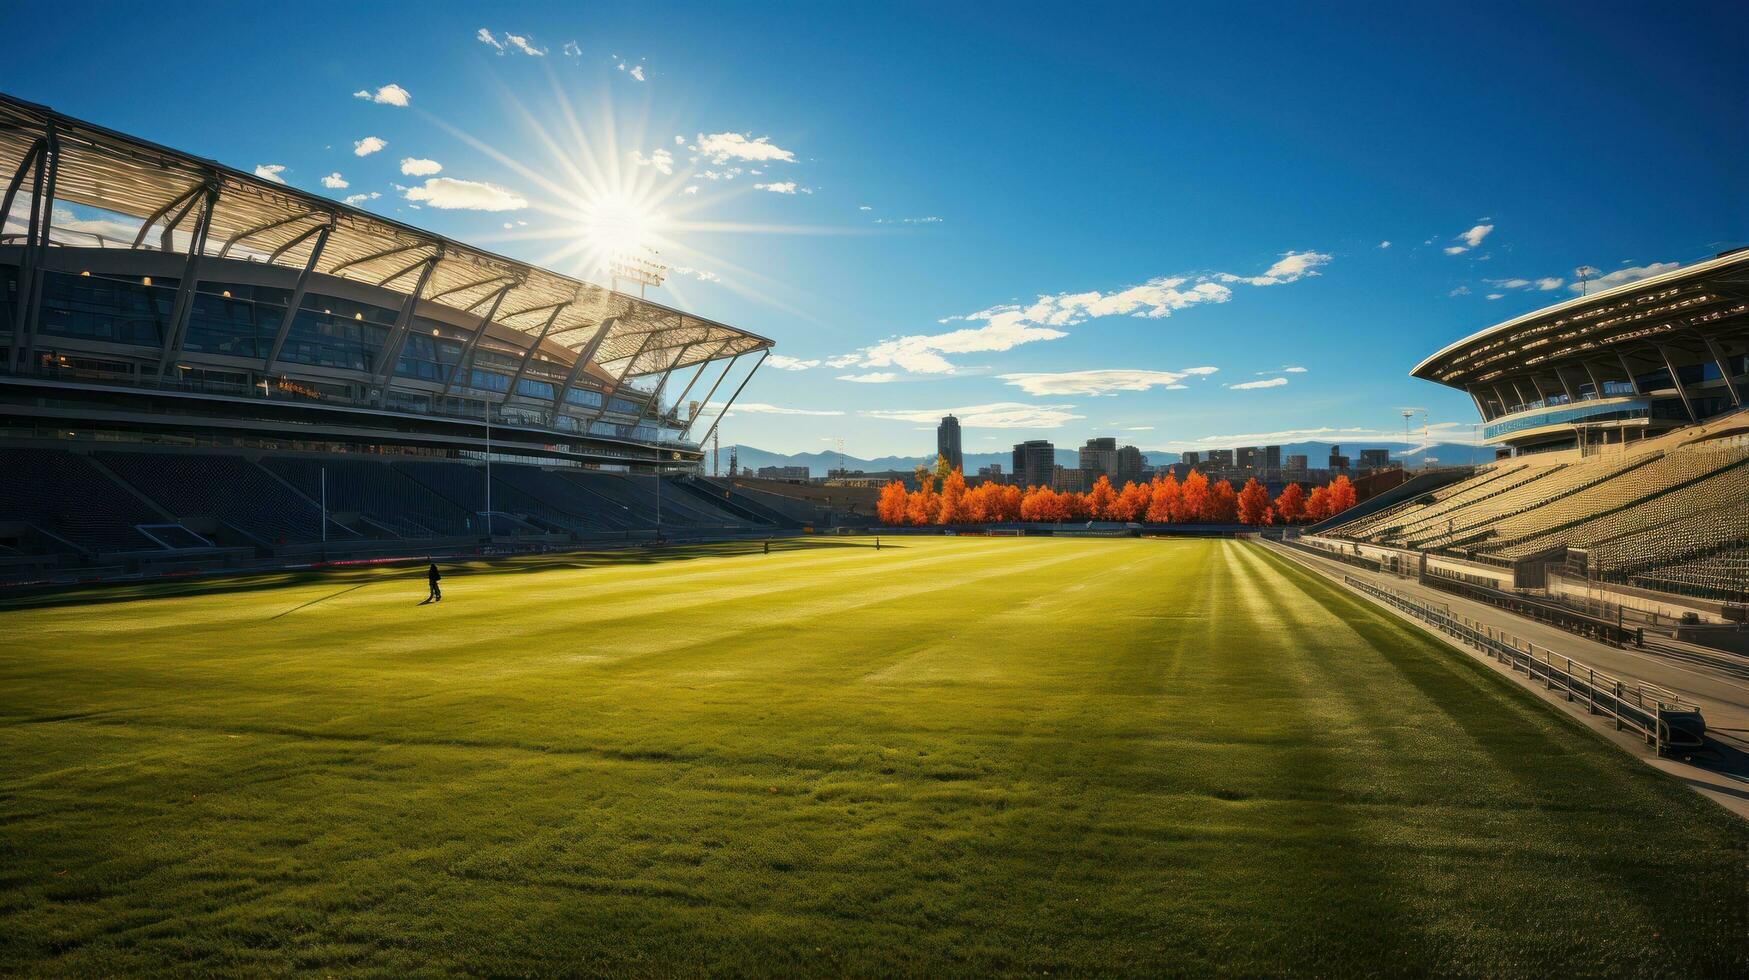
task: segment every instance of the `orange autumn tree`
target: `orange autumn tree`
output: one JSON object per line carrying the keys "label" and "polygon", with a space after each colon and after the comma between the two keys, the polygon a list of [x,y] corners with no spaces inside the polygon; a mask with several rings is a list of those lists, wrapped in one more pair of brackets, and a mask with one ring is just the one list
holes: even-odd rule
{"label": "orange autumn tree", "polygon": [[925,477],[919,490],[915,491],[908,495],[907,510],[907,522],[913,525],[928,525],[934,523],[939,511],[940,498],[934,489],[932,477]]}
{"label": "orange autumn tree", "polygon": [[1325,487],[1321,486],[1314,488],[1306,502],[1304,516],[1305,520],[1309,523],[1315,523],[1323,520],[1331,515],[1329,490]]}
{"label": "orange autumn tree", "polygon": [[1234,523],[1238,517],[1236,493],[1228,480],[1221,480],[1211,484],[1203,520],[1212,523]]}
{"label": "orange autumn tree", "polygon": [[1275,510],[1278,518],[1284,523],[1296,523],[1304,517],[1306,503],[1304,489],[1297,483],[1289,483],[1275,500]]}
{"label": "orange autumn tree", "polygon": [[1180,522],[1197,522],[1207,519],[1206,513],[1209,502],[1209,484],[1207,478],[1200,471],[1191,470],[1182,485],[1180,496],[1180,508],[1173,519]]}
{"label": "orange autumn tree", "polygon": [[1063,521],[1067,517],[1066,506],[1061,496],[1048,487],[1034,486],[1027,488],[1021,502],[1021,521],[1046,523]]}
{"label": "orange autumn tree", "polygon": [[1157,476],[1150,486],[1150,499],[1146,512],[1146,520],[1155,523],[1169,523],[1179,519],[1178,515],[1182,510],[1181,488],[1175,476],[1169,472],[1162,478]]}
{"label": "orange autumn tree", "polygon": [[1331,516],[1342,512],[1354,506],[1356,502],[1356,490],[1346,475],[1339,475],[1329,484],[1329,504]]}
{"label": "orange autumn tree", "polygon": [[1252,526],[1265,526],[1272,523],[1271,503],[1266,489],[1254,478],[1250,478],[1237,496],[1237,515],[1240,522]]}
{"label": "orange autumn tree", "polygon": [[1023,492],[1020,487],[1012,485],[998,485],[992,495],[994,520],[1005,522],[1017,522],[1021,520]]}
{"label": "orange autumn tree", "polygon": [[905,523],[908,506],[908,496],[902,481],[894,480],[883,487],[877,504],[877,514],[882,523],[888,525],[900,525]]}
{"label": "orange autumn tree", "polygon": [[936,523],[944,525],[970,523],[966,498],[968,493],[964,477],[960,469],[952,469],[941,481],[942,485]]}
{"label": "orange autumn tree", "polygon": [[1144,522],[1151,500],[1151,493],[1148,485],[1126,482],[1116,504],[1117,520],[1129,522]]}
{"label": "orange autumn tree", "polygon": [[1117,494],[1107,476],[1101,475],[1086,496],[1085,500],[1086,516],[1100,520],[1111,520],[1111,510],[1117,498]]}

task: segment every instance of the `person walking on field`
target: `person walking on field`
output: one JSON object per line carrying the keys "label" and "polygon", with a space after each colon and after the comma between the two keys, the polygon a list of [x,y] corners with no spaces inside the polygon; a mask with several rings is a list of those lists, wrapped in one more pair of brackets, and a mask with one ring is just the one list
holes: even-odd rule
{"label": "person walking on field", "polygon": [[427,575],[430,593],[427,601],[441,601],[442,596],[439,584],[442,577],[437,565],[433,562],[429,566]]}

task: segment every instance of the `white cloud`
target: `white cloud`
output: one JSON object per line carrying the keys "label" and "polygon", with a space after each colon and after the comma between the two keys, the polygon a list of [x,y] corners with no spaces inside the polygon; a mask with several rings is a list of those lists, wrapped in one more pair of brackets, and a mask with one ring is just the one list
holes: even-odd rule
{"label": "white cloud", "polygon": [[1482,242],[1494,229],[1494,224],[1477,224],[1459,236],[1469,248],[1478,247]]}
{"label": "white cloud", "polygon": [[349,184],[338,171],[336,171],[321,178],[321,182],[324,187],[330,189],[344,189],[349,187]]}
{"label": "white cloud", "polygon": [[895,382],[898,376],[895,372],[867,372],[869,373],[843,375],[837,376],[836,380],[857,383],[877,384]]}
{"label": "white cloud", "polygon": [[487,183],[443,177],[428,178],[422,186],[406,188],[403,194],[408,201],[425,203],[440,209],[457,209],[491,211],[519,210],[528,206],[527,200],[503,187]]}
{"label": "white cloud", "polygon": [[353,93],[354,97],[380,104],[385,104],[400,107],[405,107],[409,105],[411,97],[407,90],[395,83],[391,83],[377,89],[374,93],[367,89]]}
{"label": "white cloud", "polygon": [[1619,269],[1606,275],[1590,279],[1588,284],[1579,282],[1569,283],[1568,290],[1577,293],[1602,290],[1669,272],[1681,267],[1679,262],[1665,262]]}
{"label": "white cloud", "polygon": [[868,212],[873,210],[871,206],[865,205],[860,205],[858,210],[864,212]]}
{"label": "white cloud", "polygon": [[507,32],[505,36],[505,42],[527,55],[535,57],[540,57],[547,55],[547,49],[534,47],[526,36],[511,34]]}
{"label": "white cloud", "polygon": [[945,219],[934,215],[919,217],[908,217],[896,219],[880,218],[875,219],[876,224],[891,224],[895,223],[912,224],[929,224],[942,223]]}
{"label": "white cloud", "polygon": [[495,38],[492,32],[487,29],[482,27],[477,32],[475,36],[479,42],[489,45],[500,53],[504,50],[503,44]]}
{"label": "white cloud", "polygon": [[1285,373],[1307,373],[1308,369],[1302,366],[1290,366],[1282,369]]}
{"label": "white cloud", "polygon": [[681,190],[684,195],[695,195],[698,193],[699,189],[698,185],[688,185]]}
{"label": "white cloud", "polygon": [[361,157],[367,156],[380,151],[388,145],[386,141],[374,136],[368,136],[354,142],[354,155]]}
{"label": "white cloud", "polygon": [[1538,290],[1543,291],[1551,291],[1557,289],[1563,284],[1564,280],[1558,277],[1546,277],[1537,279],[1535,284]]}
{"label": "white cloud", "polygon": [[1226,386],[1232,390],[1247,390],[1271,388],[1284,386],[1288,384],[1288,379],[1284,377],[1277,377],[1266,380],[1250,381]]}
{"label": "white cloud", "polygon": [[1478,224],[1454,237],[1465,243],[1461,245],[1454,245],[1444,248],[1444,253],[1448,255],[1459,255],[1479,246],[1495,228],[1493,224]]}
{"label": "white cloud", "polygon": [[423,158],[405,157],[400,162],[400,171],[403,175],[414,176],[427,176],[439,173],[443,169],[440,163],[434,160]]}
{"label": "white cloud", "polygon": [[757,183],[753,186],[757,189],[779,194],[795,195],[798,187],[794,181],[789,182]]}
{"label": "white cloud", "polygon": [[1392,246],[1392,242],[1388,240],[1382,240],[1376,247],[1380,249],[1387,249]]}
{"label": "white cloud", "polygon": [[1490,293],[1485,297],[1491,301],[1503,298],[1504,294],[1500,293]]}
{"label": "white cloud", "polygon": [[[714,272],[683,265],[670,266],[670,271],[675,274],[689,276],[704,282],[720,282],[721,278]],[[784,355],[773,355],[767,360],[773,360]]]}
{"label": "white cloud", "polygon": [[581,47],[574,40],[566,42],[563,46],[562,52],[566,57],[575,58],[580,58],[582,53]]}
{"label": "white cloud", "polygon": [[1177,385],[1188,376],[1213,374],[1218,370],[1209,366],[1175,371],[1163,371],[1120,369],[1090,370],[1056,373],[1024,373],[998,375],[1000,379],[1034,396],[1063,395],[1084,395],[1093,396],[1110,395],[1120,391],[1144,391],[1156,386],[1165,387]]}
{"label": "white cloud", "polygon": [[630,69],[629,74],[632,78],[640,82],[646,81],[642,65],[637,65]]}
{"label": "white cloud", "polygon": [[1037,405],[1009,402],[1001,402],[961,407],[912,410],[869,410],[858,413],[864,416],[882,419],[935,425],[944,415],[953,414],[964,428],[1054,428],[1086,417],[1072,412],[1074,405]]}
{"label": "white cloud", "polygon": [[1450,291],[1447,295],[1450,297],[1469,295],[1471,291],[1468,285],[1460,285]]}
{"label": "white cloud", "polygon": [[[1377,442],[1408,446],[1420,446],[1420,433],[1415,433],[1412,441],[1406,440],[1400,427],[1396,430],[1362,427],[1315,427],[1268,432],[1201,436],[1192,440],[1171,441],[1162,448],[1171,450],[1220,448],[1237,445],[1264,445],[1308,441],[1344,443],[1359,442]],[[1480,444],[1471,422],[1439,422],[1428,425],[1428,435],[1433,441],[1469,445]]]}
{"label": "white cloud", "polygon": [[1332,260],[1331,255],[1312,251],[1284,253],[1282,257],[1260,276],[1244,277],[1224,273],[1217,276],[1222,282],[1242,282],[1258,286],[1274,285],[1293,282],[1305,277],[1318,275],[1318,268]]}
{"label": "white cloud", "polygon": [[1123,431],[1153,431],[1156,426],[1148,425],[1141,425],[1139,426],[1133,426],[1125,427]]}
{"label": "white cloud", "polygon": [[727,413],[732,415],[741,413],[804,416],[841,416],[845,414],[842,410],[812,410],[782,407],[764,403],[754,403],[736,402]]}
{"label": "white cloud", "polygon": [[630,156],[634,163],[639,166],[651,166],[663,175],[672,175],[674,159],[671,152],[664,148],[656,148],[647,157],[640,151],[633,150]]}
{"label": "white cloud", "polygon": [[822,363],[819,359],[805,360],[782,354],[773,354],[767,357],[765,364],[773,369],[788,371],[800,371],[818,367]]}
{"label": "white cloud", "polygon": [[369,200],[379,199],[382,196],[380,192],[374,192],[356,194],[348,196],[343,199],[346,204],[353,205],[357,205]]}
{"label": "white cloud", "polygon": [[254,169],[254,174],[259,178],[282,184],[287,183],[280,175],[287,169],[285,165],[273,164],[259,164]]}
{"label": "white cloud", "polygon": [[968,327],[939,334],[896,336],[847,355],[834,367],[899,368],[921,374],[951,374],[956,370],[945,354],[1005,351],[1025,343],[1054,340],[1068,335],[1062,328],[1100,317],[1123,315],[1157,320],[1194,306],[1228,302],[1234,291],[1226,282],[1261,286],[1285,283],[1317,274],[1317,268],[1330,260],[1326,254],[1309,252],[1288,252],[1261,276],[1245,277],[1223,273],[1162,277],[1109,293],[1096,291],[1042,295],[1028,305],[1008,304],[966,315],[945,318],[942,323],[958,321],[982,322],[982,326]]}
{"label": "white cloud", "polygon": [[713,163],[721,165],[732,159],[747,161],[772,161],[795,162],[794,154],[769,142],[769,137],[751,138],[745,134],[731,133],[699,134],[693,150],[711,159]]}

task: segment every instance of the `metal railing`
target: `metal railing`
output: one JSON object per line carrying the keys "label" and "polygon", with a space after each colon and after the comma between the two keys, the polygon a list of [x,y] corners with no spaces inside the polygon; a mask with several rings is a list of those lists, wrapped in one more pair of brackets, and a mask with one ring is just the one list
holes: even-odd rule
{"label": "metal railing", "polygon": [[1630,730],[1641,736],[1662,756],[1671,748],[1699,748],[1703,743],[1705,727],[1699,708],[1671,691],[1639,681],[1627,681],[1493,627],[1457,615],[1406,594],[1382,588],[1345,573],[1344,583],[1499,661],[1510,670],[1524,673],[1529,681],[1542,683],[1547,691],[1561,692],[1569,703],[1584,703],[1589,714],[1611,717],[1617,731]]}

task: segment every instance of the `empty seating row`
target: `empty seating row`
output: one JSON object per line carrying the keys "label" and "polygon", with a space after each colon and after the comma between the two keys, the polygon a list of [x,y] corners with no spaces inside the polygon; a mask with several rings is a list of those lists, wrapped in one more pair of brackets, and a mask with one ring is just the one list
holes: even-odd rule
{"label": "empty seating row", "polygon": [[0,448],[0,465],[6,477],[0,480],[0,522],[14,521],[26,523],[92,554],[157,549],[161,546],[135,529],[139,525],[163,524],[168,519],[109,477],[87,457],[59,450],[22,447]]}

